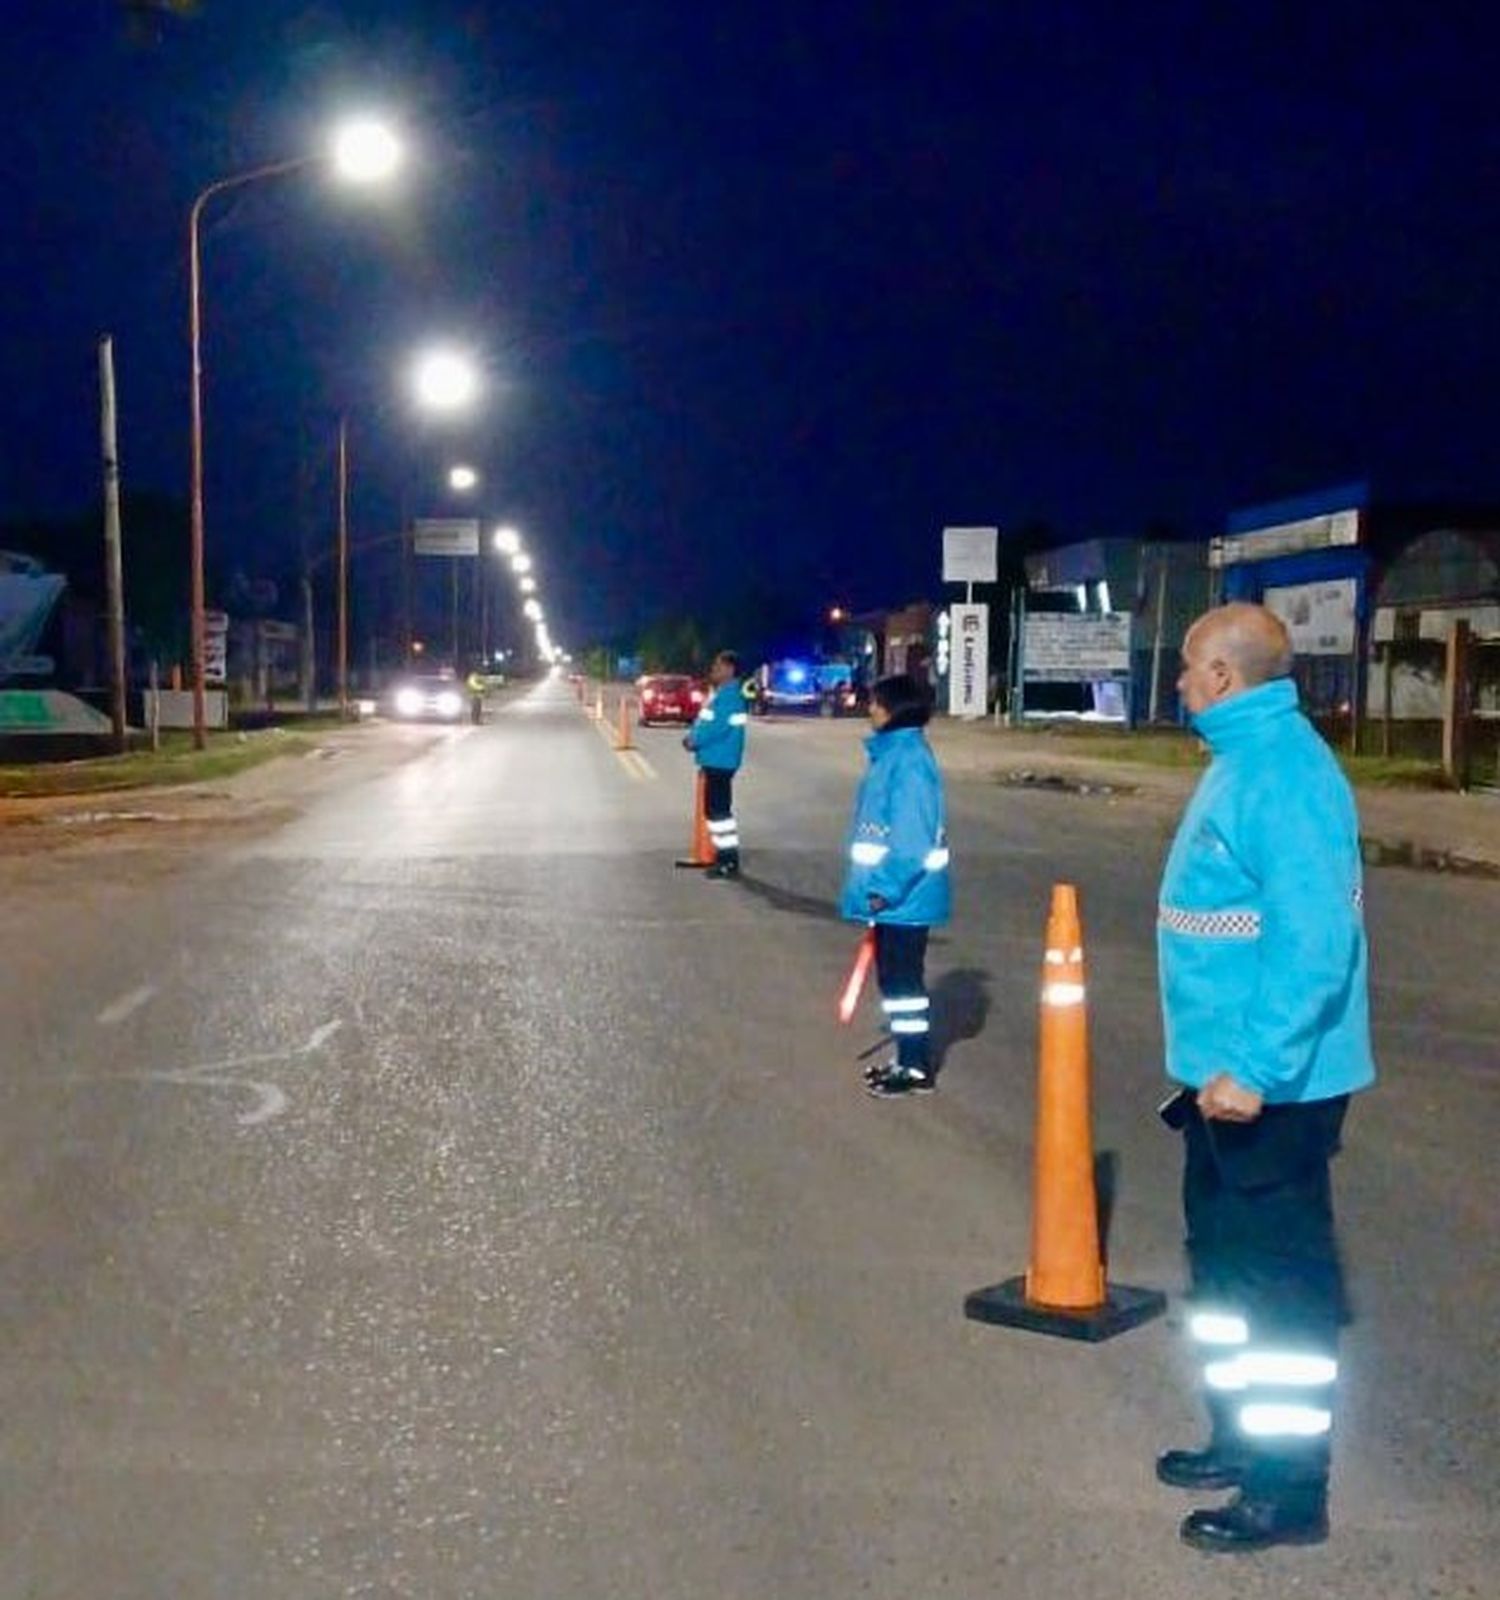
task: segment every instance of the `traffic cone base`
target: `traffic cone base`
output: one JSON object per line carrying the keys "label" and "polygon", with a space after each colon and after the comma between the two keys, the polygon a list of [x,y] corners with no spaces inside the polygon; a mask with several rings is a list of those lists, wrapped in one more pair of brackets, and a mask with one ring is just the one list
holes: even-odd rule
{"label": "traffic cone base", "polygon": [[1090,1343],[1098,1343],[1135,1328],[1166,1312],[1167,1296],[1158,1290],[1108,1283],[1103,1304],[1085,1311],[1049,1307],[1027,1299],[1027,1281],[1024,1275],[969,1294],[964,1301],[964,1313],[971,1320]]}

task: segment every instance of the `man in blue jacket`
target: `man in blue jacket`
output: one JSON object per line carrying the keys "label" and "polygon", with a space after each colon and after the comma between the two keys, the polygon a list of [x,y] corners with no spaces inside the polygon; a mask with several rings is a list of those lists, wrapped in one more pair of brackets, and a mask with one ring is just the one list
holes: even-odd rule
{"label": "man in blue jacket", "polygon": [[1193,1512],[1182,1525],[1182,1538],[1201,1550],[1240,1550],[1325,1539],[1338,1331],[1345,1310],[1328,1174],[1351,1095],[1374,1082],[1368,1013],[1368,964],[1357,815],[1349,786],[1330,750],[1298,708],[1289,636],[1279,619],[1261,606],[1233,604],[1205,613],[1186,636],[1179,692],[1213,759],[1184,815],[1166,863],[1157,923],[1168,1076],[1183,1089],[1162,1111],[1185,1136],[1184,1200],[1192,1301],[1189,1329],[1202,1355],[1212,1434],[1206,1450],[1169,1450],[1156,1463],[1159,1479],[1178,1488],[1239,1490],[1227,1505]]}
{"label": "man in blue jacket", "polygon": [[684,746],[693,752],[705,780],[705,817],[715,852],[715,862],[705,875],[715,880],[733,879],[740,871],[740,839],[733,807],[733,779],[743,761],[749,709],[739,681],[738,659],[732,651],[720,651],[710,666],[709,680],[714,692],[684,739]]}

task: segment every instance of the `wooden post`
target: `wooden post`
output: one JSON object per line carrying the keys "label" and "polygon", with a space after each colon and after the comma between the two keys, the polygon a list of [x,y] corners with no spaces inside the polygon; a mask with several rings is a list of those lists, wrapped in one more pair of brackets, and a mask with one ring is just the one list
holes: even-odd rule
{"label": "wooden post", "polygon": [[1467,788],[1469,770],[1471,624],[1461,618],[1453,623],[1448,639],[1444,695],[1443,740],[1443,766],[1445,778],[1455,789]]}
{"label": "wooden post", "polygon": [[1388,759],[1393,754],[1393,732],[1392,727],[1393,711],[1394,638],[1384,644],[1382,663],[1382,755]]}

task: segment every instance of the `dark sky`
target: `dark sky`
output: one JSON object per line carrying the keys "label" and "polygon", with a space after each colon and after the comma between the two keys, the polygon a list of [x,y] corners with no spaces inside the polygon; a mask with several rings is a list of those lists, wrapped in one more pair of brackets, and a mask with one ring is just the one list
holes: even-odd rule
{"label": "dark sky", "polygon": [[[373,205],[307,179],[265,187],[215,211],[208,231],[209,535],[215,550],[253,568],[295,549],[300,505],[323,515],[332,414],[355,409],[361,529],[393,522],[402,475],[426,484],[449,454],[474,455],[487,472],[486,513],[527,527],[564,635],[627,619],[742,572],[821,604],[893,601],[934,586],[943,523],[1049,521],[1065,536],[1134,532],[1158,515],[1210,532],[1233,505],[1366,475],[1390,489],[1500,498],[1494,379],[1500,369],[1498,37],[1486,6],[1251,5],[958,2],[817,4],[802,0],[499,4],[202,0],[195,16],[134,37],[116,0],[8,0],[0,30],[0,104],[5,105],[0,517],[75,510],[95,496],[94,335],[117,335],[126,482],[180,491],[186,483],[185,216],[195,189],[225,173],[308,148],[331,113],[367,101],[400,111],[422,152],[400,193]],[[424,333],[452,331],[483,348],[493,381],[481,419],[451,444],[413,429],[398,386],[403,355]]]}

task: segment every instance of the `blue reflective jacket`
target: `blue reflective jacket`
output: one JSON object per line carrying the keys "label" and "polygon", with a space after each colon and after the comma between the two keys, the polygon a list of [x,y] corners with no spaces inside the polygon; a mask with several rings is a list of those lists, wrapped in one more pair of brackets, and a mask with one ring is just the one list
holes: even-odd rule
{"label": "blue reflective jacket", "polygon": [[699,768],[736,772],[743,762],[748,709],[743,690],[736,680],[721,686],[699,713],[687,736]]}
{"label": "blue reflective jacket", "polygon": [[[946,923],[952,911],[945,803],[941,775],[932,751],[920,728],[898,728],[871,735],[865,742],[870,764],[857,793],[853,819],[846,841],[846,874],[840,904],[840,914],[849,920],[929,927]],[[871,894],[886,900],[885,909],[873,914],[868,907]]]}
{"label": "blue reflective jacket", "polygon": [[1158,919],[1158,951],[1169,1077],[1197,1088],[1222,1071],[1272,1103],[1309,1102],[1363,1089],[1375,1079],[1368,1018],[1368,962],[1357,815],[1350,788],[1330,749],[1299,710],[1295,685],[1290,680],[1275,680],[1221,702],[1193,719],[1214,757],[1185,813],[1165,865]]}

